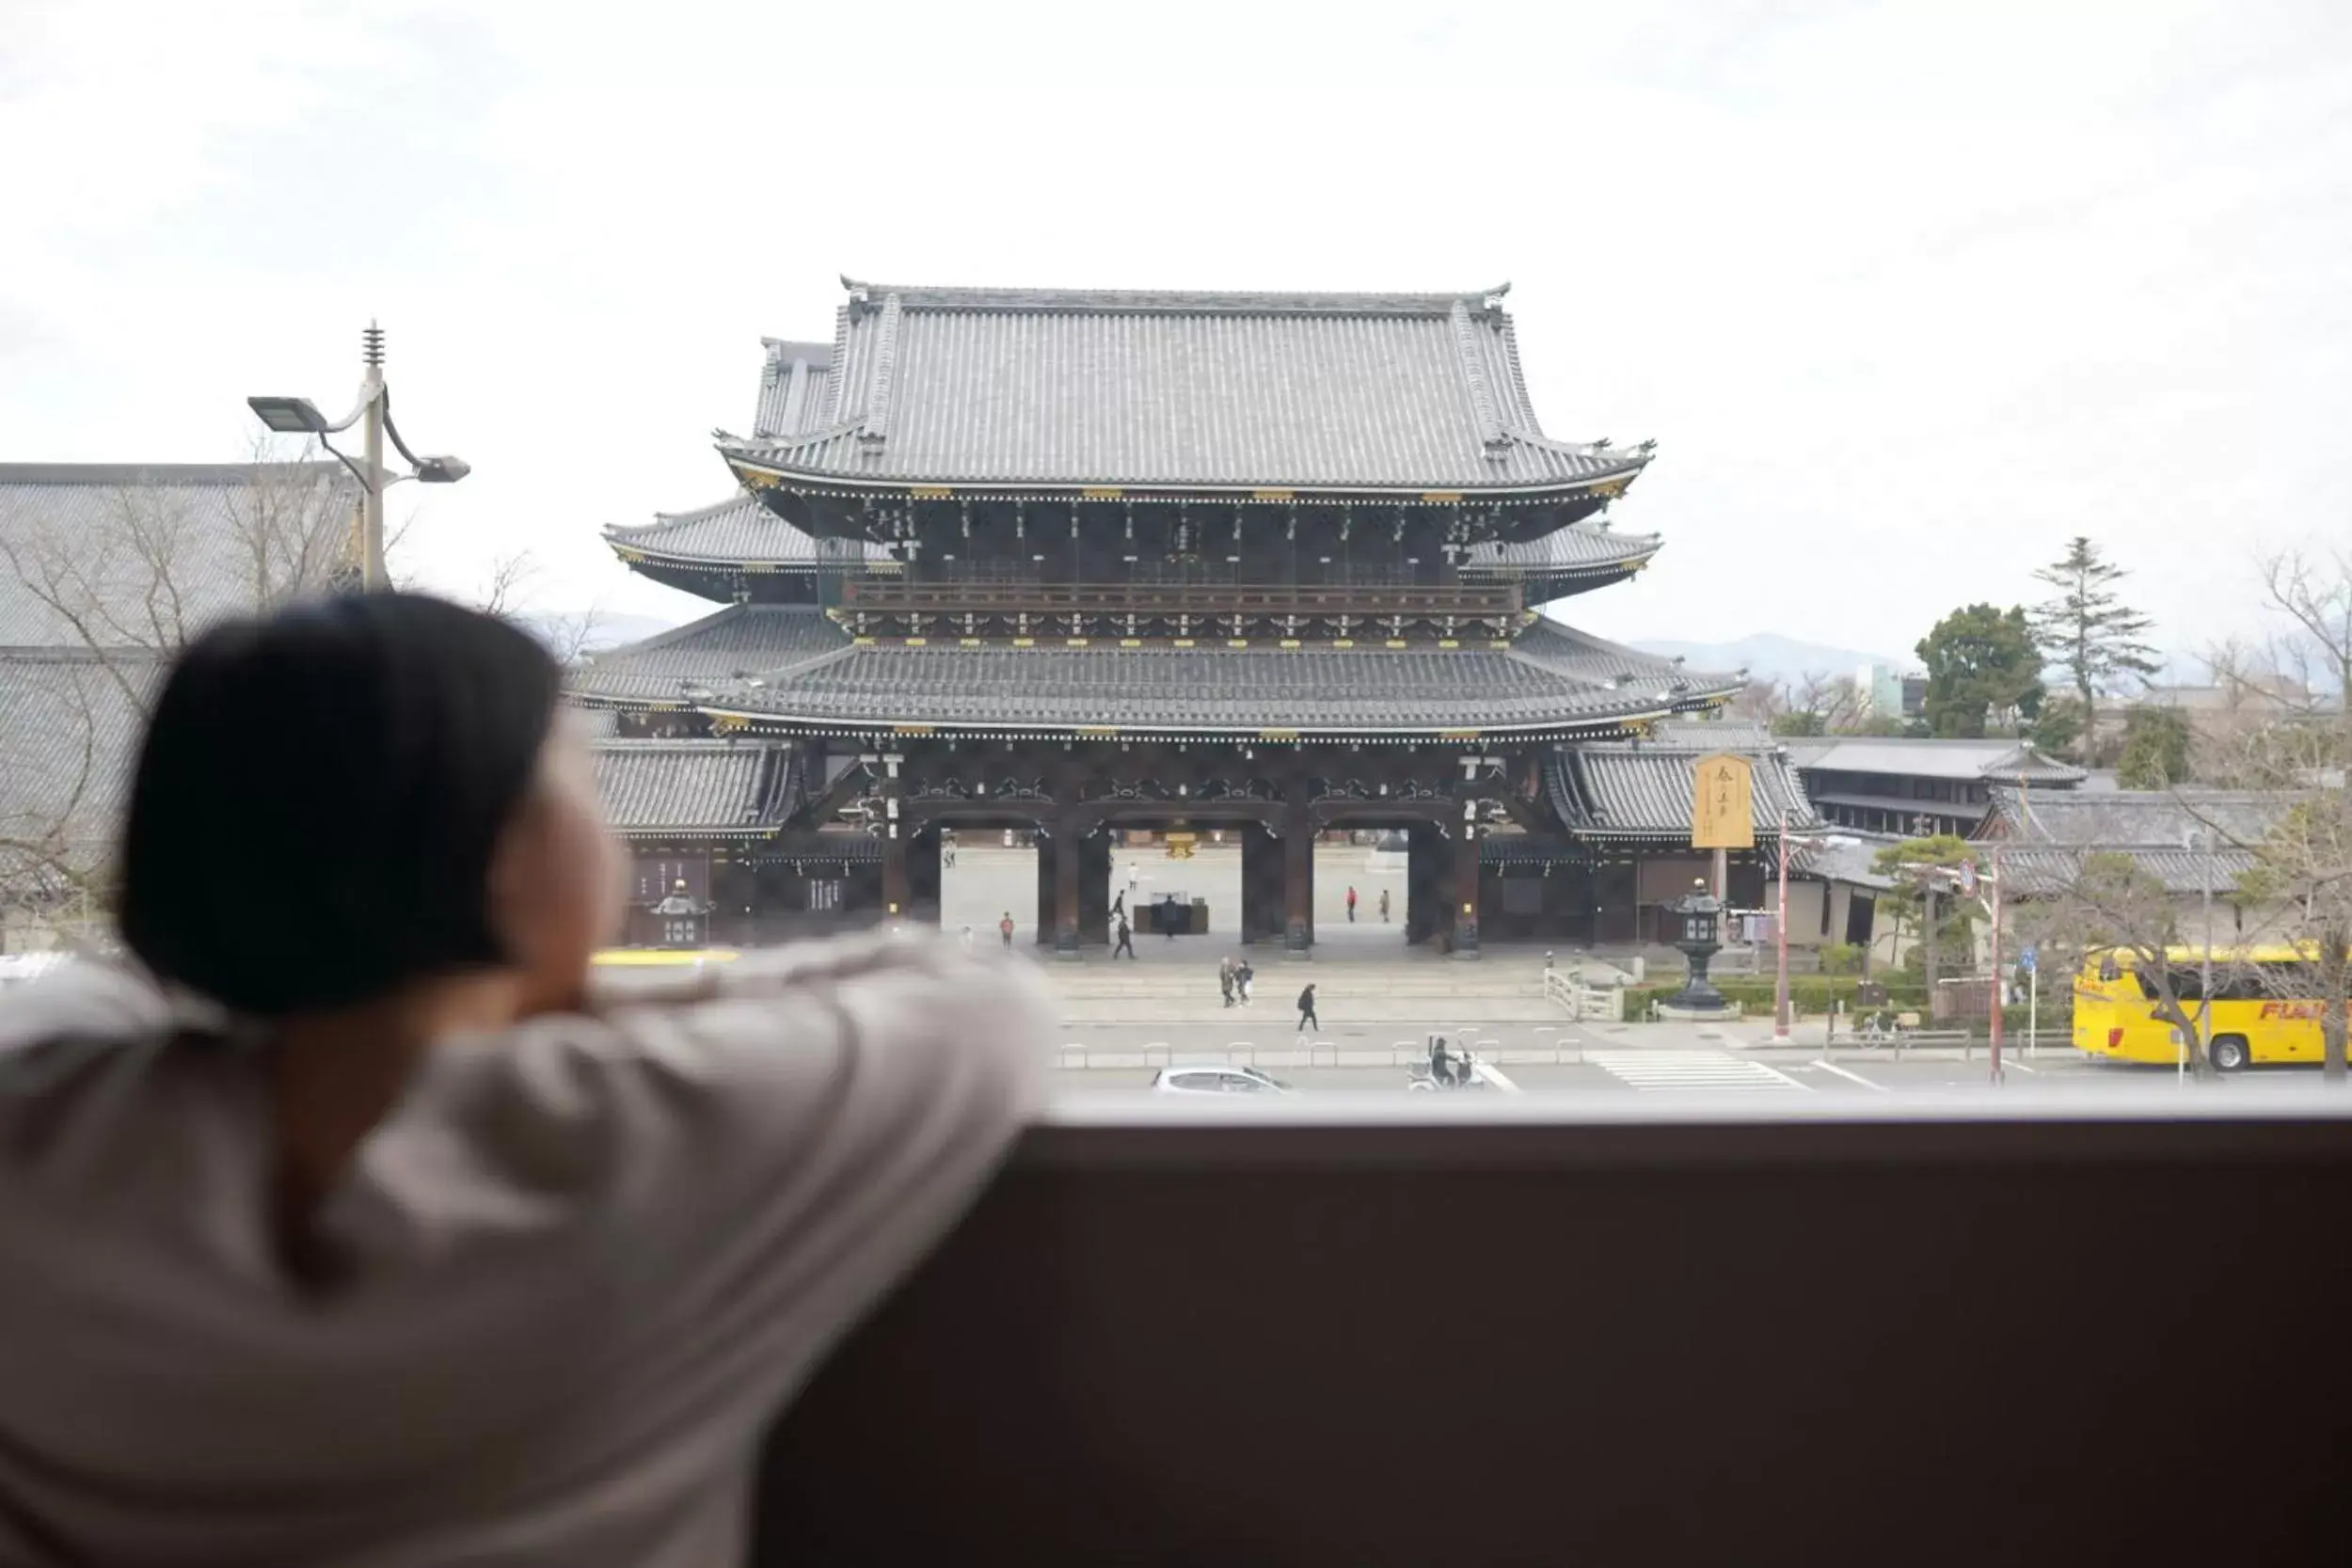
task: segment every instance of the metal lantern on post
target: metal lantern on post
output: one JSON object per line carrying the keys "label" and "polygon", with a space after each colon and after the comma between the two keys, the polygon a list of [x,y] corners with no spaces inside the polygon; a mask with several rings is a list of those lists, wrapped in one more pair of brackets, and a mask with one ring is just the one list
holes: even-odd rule
{"label": "metal lantern on post", "polygon": [[1724,1010],[1728,1004],[1708,978],[1708,963],[1721,947],[1722,901],[1711,894],[1704,878],[1694,882],[1694,891],[1668,907],[1679,923],[1674,944],[1688,960],[1688,976],[1682,989],[1667,999],[1667,1006],[1681,1010],[1703,1012]]}
{"label": "metal lantern on post", "polygon": [[692,896],[683,879],[675,881],[672,893],[652,906],[651,912],[660,920],[660,944],[665,947],[693,949],[706,945],[709,906]]}

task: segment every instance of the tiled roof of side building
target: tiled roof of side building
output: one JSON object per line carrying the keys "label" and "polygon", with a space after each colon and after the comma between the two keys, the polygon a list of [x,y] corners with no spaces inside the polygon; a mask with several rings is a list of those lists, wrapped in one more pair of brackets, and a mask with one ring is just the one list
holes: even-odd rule
{"label": "tiled roof of side building", "polygon": [[2079,784],[2086,776],[2083,769],[2047,756],[2013,738],[1958,739],[1861,736],[1791,737],[1787,744],[1796,766],[1809,771],[1832,771],[1979,781],[2026,779],[2033,783]]}
{"label": "tiled roof of side building", "polygon": [[688,625],[585,660],[570,676],[574,695],[592,701],[690,703],[690,689],[764,677],[849,651],[850,637],[814,608],[747,605],[735,605]]}
{"label": "tiled roof of side building", "polygon": [[1783,755],[1769,748],[1743,748],[1724,741],[1748,737],[1737,733],[1742,726],[1722,726],[1734,734],[1708,741],[1692,735],[1715,726],[1679,725],[1666,739],[1580,744],[1557,748],[1546,767],[1546,789],[1557,816],[1574,832],[1583,836],[1687,838],[1692,826],[1696,764],[1703,757],[1722,752],[1746,755],[1752,768],[1751,814],[1758,843],[1768,842],[1778,833],[1785,810],[1791,830],[1811,832],[1821,826],[1795,771]]}
{"label": "tiled roof of side building", "polygon": [[90,651],[0,649],[0,839],[18,847],[0,847],[0,879],[13,879],[33,845],[54,847],[86,872],[101,865],[116,829],[142,732],[141,700],[162,672],[162,661],[138,653],[100,655]]}
{"label": "tiled roof of side building", "polygon": [[258,585],[270,595],[325,584],[344,562],[358,499],[358,485],[337,463],[199,465],[0,465],[0,647],[72,646],[174,647],[215,620],[247,610],[256,602],[255,560],[270,562],[270,580]]}
{"label": "tiled roof of side building", "polygon": [[2100,857],[2113,855],[2130,860],[2140,872],[2160,883],[2168,893],[2176,896],[2199,894],[2208,883],[2218,900],[2233,894],[2240,877],[2254,867],[2258,858],[2249,850],[2224,847],[2210,855],[2177,848],[2141,847],[2082,849],[2030,847],[2004,851],[2002,866],[2011,895],[2022,897],[2058,897],[2079,886],[2090,863]]}
{"label": "tiled roof of side building", "polygon": [[2281,791],[2181,790],[2036,791],[1997,786],[1990,791],[1992,805],[1979,837],[1996,837],[2026,846],[2044,846],[2088,851],[2132,848],[2185,851],[2191,836],[2211,830],[2217,847],[2257,845],[2299,797]]}
{"label": "tiled roof of side building", "polygon": [[822,428],[797,436],[722,440],[722,451],[756,468],[819,481],[1447,490],[1574,489],[1639,473],[1649,452],[1545,437],[1528,402],[1511,321],[1496,291],[1469,294],[1364,295],[938,289],[855,283],[839,311]]}
{"label": "tiled roof of side building", "polygon": [[782,824],[790,797],[791,750],[772,743],[731,740],[651,740],[612,739],[596,742],[594,752],[597,784],[610,825],[621,832],[640,836],[766,832]]}

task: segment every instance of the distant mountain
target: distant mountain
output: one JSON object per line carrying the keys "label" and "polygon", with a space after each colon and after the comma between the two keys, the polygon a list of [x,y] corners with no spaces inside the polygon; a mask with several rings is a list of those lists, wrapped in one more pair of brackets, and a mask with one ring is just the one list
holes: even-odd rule
{"label": "distant mountain", "polygon": [[516,619],[541,637],[563,657],[601,653],[668,631],[681,623],[662,617],[591,610],[578,611],[543,610],[520,612]]}
{"label": "distant mountain", "polygon": [[674,628],[682,623],[671,619],[639,614],[599,614],[594,616],[589,635],[585,641],[582,651],[594,653],[638,641]]}
{"label": "distant mountain", "polygon": [[1913,667],[1917,660],[1805,641],[1766,631],[1727,642],[1708,643],[1656,640],[1635,641],[1632,646],[1661,657],[1681,657],[1688,667],[1698,671],[1729,672],[1745,668],[1755,679],[1794,680],[1809,674],[1851,674],[1867,663],[1881,663],[1899,671]]}

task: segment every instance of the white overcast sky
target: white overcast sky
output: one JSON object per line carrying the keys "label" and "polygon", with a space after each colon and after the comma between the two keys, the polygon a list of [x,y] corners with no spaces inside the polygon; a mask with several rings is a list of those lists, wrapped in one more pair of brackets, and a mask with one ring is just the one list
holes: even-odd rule
{"label": "white overcast sky", "polygon": [[462,591],[501,553],[532,550],[545,605],[687,617],[703,607],[628,575],[596,532],[728,493],[708,431],[748,426],[762,335],[826,338],[841,275],[925,283],[1468,290],[1508,279],[1537,411],[1554,436],[1660,439],[1660,460],[1616,509],[1619,527],[1662,532],[1668,546],[1644,578],[1562,608],[1601,634],[1720,640],[1763,629],[1899,655],[1956,603],[2032,597],[2029,572],[2079,531],[2113,547],[2173,650],[2255,626],[2254,550],[2352,539],[2352,3],[1686,4],[1052,4],[534,3],[0,0],[0,460],[232,460],[247,441],[246,393],[288,390],[344,407],[370,315],[389,330],[398,413],[413,445],[465,454],[475,475],[455,489],[393,492],[425,577]]}

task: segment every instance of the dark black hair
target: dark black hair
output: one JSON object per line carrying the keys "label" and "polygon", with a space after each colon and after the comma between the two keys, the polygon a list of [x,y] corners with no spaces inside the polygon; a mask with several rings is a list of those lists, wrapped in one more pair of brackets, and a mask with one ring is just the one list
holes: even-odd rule
{"label": "dark black hair", "polygon": [[166,678],[141,746],[120,854],[119,922],[126,944],[154,974],[239,1012],[268,1018],[364,1002],[415,977],[502,960],[489,919],[486,881],[497,839],[529,786],[561,696],[560,669],[530,635],[496,618],[420,594],[376,594],[316,600],[211,629],[184,650]]}

